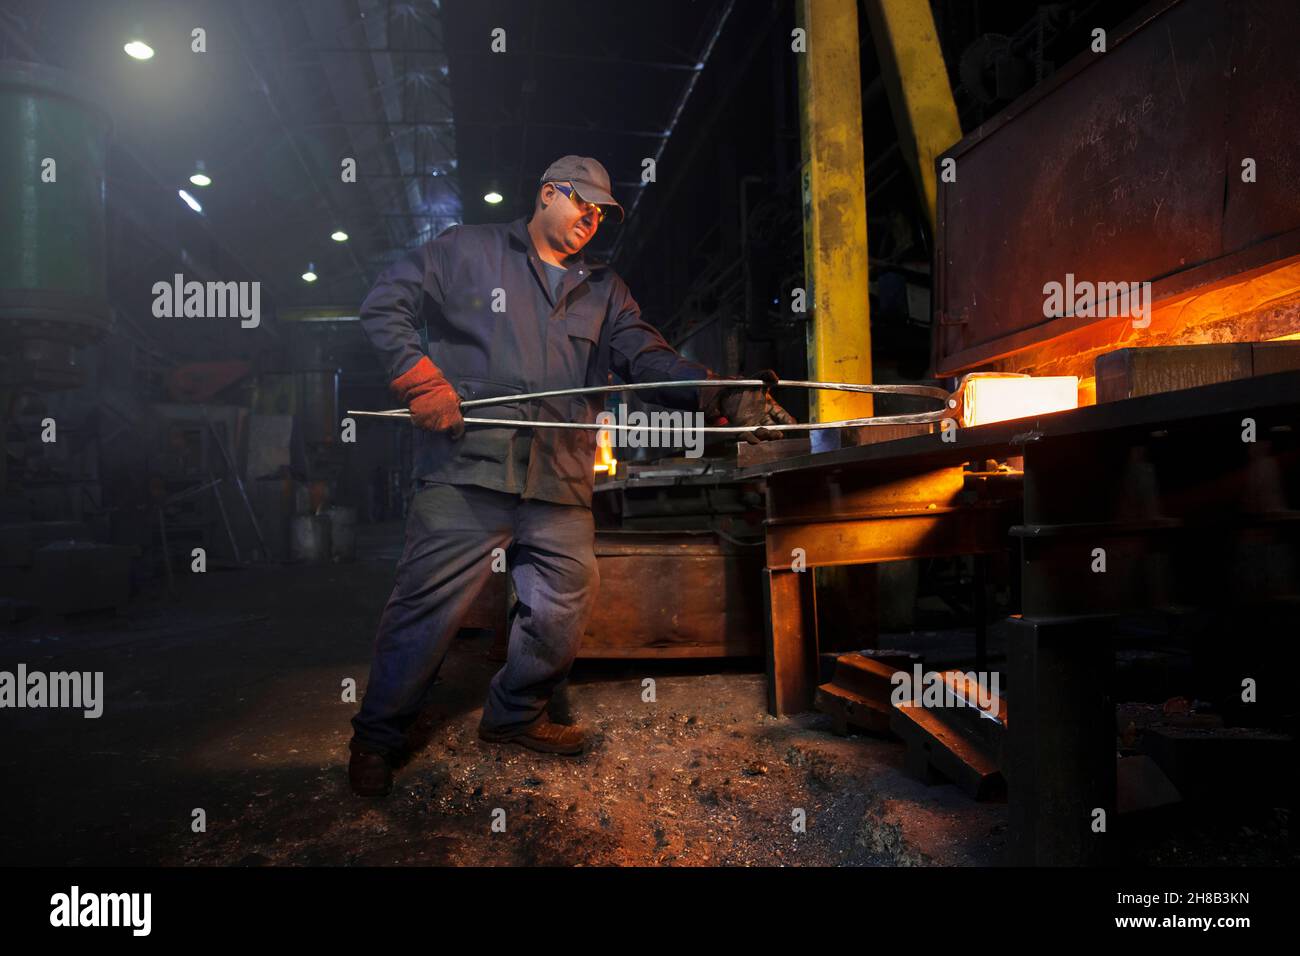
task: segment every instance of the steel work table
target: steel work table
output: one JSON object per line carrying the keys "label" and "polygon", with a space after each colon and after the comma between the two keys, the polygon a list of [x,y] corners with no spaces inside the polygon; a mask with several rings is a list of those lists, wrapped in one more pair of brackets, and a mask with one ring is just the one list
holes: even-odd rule
{"label": "steel work table", "polygon": [[[1100,807],[1113,819],[1115,807],[1114,706],[1110,691],[1114,660],[1113,625],[1120,614],[1196,605],[1241,622],[1264,629],[1293,618],[1300,587],[1300,372],[1286,372],[957,431],[951,443],[936,433],[767,463],[734,471],[734,478],[767,480],[765,598],[766,602],[769,708],[776,715],[809,710],[819,671],[813,575],[793,570],[798,548],[806,568],[996,550],[1019,542],[1023,613],[1008,620],[1008,686],[1015,705],[1003,761],[1009,789],[1010,853],[1017,863],[1074,863],[1102,859],[1106,840],[1091,831],[1093,812]],[[969,480],[964,463],[1023,455],[1023,498]],[[1256,442],[1242,441],[1244,419],[1255,421]],[[1098,548],[1105,552],[1106,571],[1093,571]],[[1249,570],[1230,574],[1225,561]]]}

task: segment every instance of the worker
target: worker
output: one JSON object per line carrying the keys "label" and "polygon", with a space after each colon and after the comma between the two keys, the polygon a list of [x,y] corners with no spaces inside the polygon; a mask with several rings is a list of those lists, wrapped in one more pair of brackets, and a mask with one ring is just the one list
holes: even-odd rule
{"label": "worker", "polygon": [[[509,224],[455,225],[384,271],[362,304],[360,324],[415,425],[414,487],[394,589],[381,616],[366,693],[353,723],[349,777],[356,794],[377,797],[391,790],[393,770],[410,757],[409,740],[455,632],[490,575],[508,567],[517,600],[510,612],[507,662],[491,680],[478,732],[481,739],[557,754],[581,754],[588,742],[583,728],[552,722],[545,711],[555,687],[567,677],[596,597],[598,582],[591,504],[597,436],[594,430],[465,425],[458,402],[530,392],[608,384],[611,371],[626,382],[727,379],[677,354],[643,317],[627,286],[612,269],[581,254],[607,216],[624,217],[605,168],[597,160],[568,154],[550,165],[541,178],[531,216]],[[751,442],[781,436],[776,426],[795,422],[764,387],[723,386],[653,390],[649,402],[704,414],[705,423],[755,426]],[[474,408],[479,417],[528,421],[596,421],[604,398],[584,395]],[[419,330],[428,327],[427,350]]]}

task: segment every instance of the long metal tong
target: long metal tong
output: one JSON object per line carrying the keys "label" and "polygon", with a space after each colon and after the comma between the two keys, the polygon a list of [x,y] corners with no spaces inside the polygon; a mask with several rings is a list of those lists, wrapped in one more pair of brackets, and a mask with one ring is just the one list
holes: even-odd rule
{"label": "long metal tong", "polygon": [[[850,427],[934,423],[953,416],[953,409],[957,408],[957,393],[949,393],[938,387],[914,385],[881,385],[784,380],[778,383],[783,386],[873,394],[902,394],[927,398],[944,403],[942,409],[923,413],[850,419],[831,422],[786,424],[766,426],[706,426],[691,430],[696,432],[742,434],[764,427],[780,432],[803,431]],[[654,382],[561,389],[461,401],[460,408],[465,409],[555,397],[677,387],[762,387],[767,384],[761,379],[708,379],[668,382]],[[645,431],[657,426],[574,422],[553,422],[464,417],[465,424],[537,428],[562,428],[586,430]],[[348,410],[347,415],[393,418],[410,418],[407,408],[380,411]]]}

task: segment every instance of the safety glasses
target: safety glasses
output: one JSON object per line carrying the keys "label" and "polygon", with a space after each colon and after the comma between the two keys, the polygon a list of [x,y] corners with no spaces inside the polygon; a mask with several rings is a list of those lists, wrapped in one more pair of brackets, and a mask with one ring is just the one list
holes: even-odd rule
{"label": "safety glasses", "polygon": [[552,183],[555,188],[569,198],[585,214],[592,209],[596,210],[598,225],[604,221],[606,214],[604,208],[597,204],[583,200],[572,184]]}

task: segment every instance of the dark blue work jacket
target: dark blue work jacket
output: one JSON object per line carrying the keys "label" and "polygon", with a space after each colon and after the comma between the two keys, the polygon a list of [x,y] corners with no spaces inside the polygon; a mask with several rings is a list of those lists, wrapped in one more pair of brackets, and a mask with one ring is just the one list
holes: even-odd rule
{"label": "dark blue work jacket", "polygon": [[[361,307],[361,326],[382,360],[391,381],[412,367],[426,351],[419,330],[428,327],[428,354],[465,400],[608,383],[611,371],[624,382],[679,381],[706,378],[708,369],[679,355],[642,316],[625,282],[607,265],[574,256],[555,298],[522,217],[508,224],[456,225],[389,267],[379,278]],[[594,479],[596,431],[469,425],[459,441],[441,433],[417,429],[413,477],[419,480],[475,485],[556,503],[590,505]],[[604,405],[604,395],[568,397],[465,409],[466,417],[537,421],[593,422]],[[698,388],[675,388],[639,393],[649,402],[692,411],[699,408]]]}

